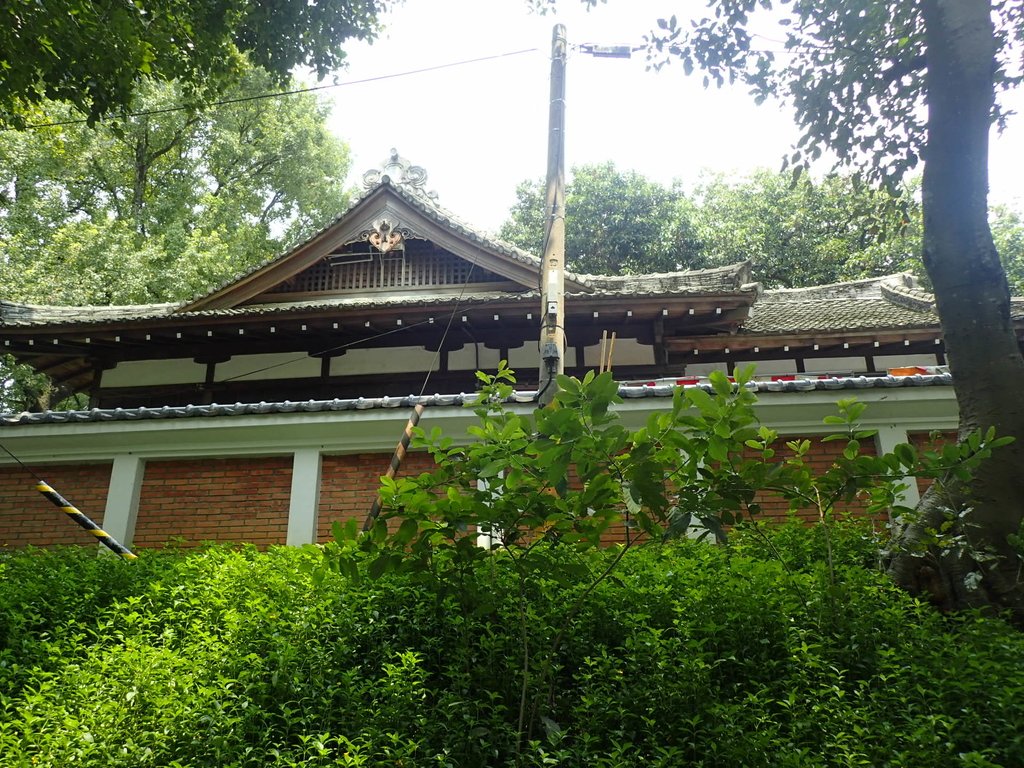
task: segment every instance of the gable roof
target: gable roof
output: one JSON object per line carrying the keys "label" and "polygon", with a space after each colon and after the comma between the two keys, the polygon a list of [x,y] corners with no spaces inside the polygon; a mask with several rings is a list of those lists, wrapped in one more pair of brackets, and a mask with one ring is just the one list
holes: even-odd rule
{"label": "gable roof", "polygon": [[[464,260],[519,284],[526,290],[537,286],[541,264],[539,258],[470,226],[429,197],[384,175],[361,197],[324,229],[280,255],[243,273],[203,295],[178,307],[176,313],[236,307],[276,286],[326,258],[340,246],[367,237],[375,220],[389,219],[403,231],[433,242]],[[588,292],[592,285],[586,278],[566,271],[566,291]]]}

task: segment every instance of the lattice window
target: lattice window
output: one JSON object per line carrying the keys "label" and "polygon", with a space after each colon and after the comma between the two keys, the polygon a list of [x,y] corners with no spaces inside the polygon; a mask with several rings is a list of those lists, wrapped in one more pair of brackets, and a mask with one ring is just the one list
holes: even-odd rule
{"label": "lattice window", "polygon": [[383,254],[364,242],[353,243],[273,289],[269,293],[338,293],[402,289],[425,289],[474,283],[499,282],[505,280],[501,276],[466,261],[426,241],[409,239],[404,250],[393,251]]}

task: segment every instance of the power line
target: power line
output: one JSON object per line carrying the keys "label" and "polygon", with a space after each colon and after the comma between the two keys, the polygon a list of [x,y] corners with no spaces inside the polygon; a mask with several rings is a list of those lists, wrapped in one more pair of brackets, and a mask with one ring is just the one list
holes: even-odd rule
{"label": "power line", "polygon": [[[537,52],[539,48],[529,48],[452,62],[411,70],[338,83],[294,89],[285,91],[219,100],[202,105],[204,109],[265,99],[270,99],[343,87],[409,76],[530,53]],[[177,105],[172,107],[139,111],[127,113],[122,117],[138,117],[163,114],[195,108],[188,105]],[[25,129],[37,129],[70,125],[84,124],[88,122],[87,118],[25,125]],[[9,131],[14,128],[5,128],[0,130]]]}
{"label": "power line", "polygon": [[[373,335],[311,353],[303,353],[291,358],[259,368],[214,381],[213,385],[227,383],[248,377],[260,373],[307,360],[311,356],[318,357],[367,343],[383,337],[408,331],[421,326],[432,324],[435,321],[431,318],[377,333]],[[467,283],[463,284],[462,292],[456,299],[446,328],[441,337],[443,342],[452,324],[454,317],[461,305],[468,282],[467,276]],[[503,297],[473,304],[478,309],[505,302],[507,298]],[[473,266],[468,273],[472,274]],[[424,389],[428,382],[424,381]]]}

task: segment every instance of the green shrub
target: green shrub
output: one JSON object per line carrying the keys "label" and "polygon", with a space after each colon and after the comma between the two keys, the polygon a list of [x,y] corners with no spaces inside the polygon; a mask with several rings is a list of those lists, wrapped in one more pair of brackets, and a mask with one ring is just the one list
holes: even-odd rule
{"label": "green shrub", "polygon": [[31,669],[46,669],[49,661],[58,659],[50,652],[53,647],[71,648],[84,630],[83,624],[112,603],[144,590],[147,585],[175,567],[174,559],[154,553],[138,564],[128,564],[111,555],[97,557],[95,549],[84,547],[48,549],[30,549],[20,552],[0,551],[0,691],[11,692],[18,689]]}
{"label": "green shrub", "polygon": [[[588,580],[533,579],[522,616],[517,573],[500,554],[481,560],[461,575],[478,599],[469,601],[416,572],[355,581],[328,572],[317,585],[309,573],[319,551],[230,549],[140,557],[139,563],[89,562],[76,552],[5,556],[4,599],[47,586],[45,601],[36,591],[34,621],[18,625],[24,643],[6,643],[4,660],[23,669],[17,685],[0,689],[0,765],[5,766],[492,766],[515,765],[522,672],[520,626],[525,618],[531,668],[542,689],[528,691],[546,705],[518,758],[518,765],[607,766],[1012,766],[1024,764],[1024,684],[1024,637],[998,620],[971,616],[948,619],[894,589],[881,575],[855,566],[839,565],[834,585],[815,566],[799,569],[753,552],[683,542],[628,552],[617,574],[590,591],[571,617],[567,608],[589,585]],[[775,541],[785,561],[813,546],[813,531],[795,529]],[[537,548],[540,559],[565,558],[562,546]],[[553,658],[544,653],[563,627],[564,641]],[[598,567],[615,553],[595,551],[590,567]]]}
{"label": "green shrub", "polygon": [[833,561],[836,565],[859,566],[870,570],[878,567],[882,547],[886,537],[883,533],[884,524],[865,516],[839,516],[825,524],[808,525],[806,521],[794,516],[784,522],[766,522],[748,521],[737,526],[730,541],[738,551],[764,558],[779,558],[789,567],[797,570],[812,568],[828,561],[830,550]]}

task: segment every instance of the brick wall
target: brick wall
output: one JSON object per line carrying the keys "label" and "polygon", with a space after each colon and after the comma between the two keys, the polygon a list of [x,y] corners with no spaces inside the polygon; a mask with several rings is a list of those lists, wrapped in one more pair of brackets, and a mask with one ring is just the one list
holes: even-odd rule
{"label": "brick wall", "polygon": [[[392,453],[362,453],[342,455],[326,456],[322,457],[321,490],[318,517],[317,542],[332,540],[332,526],[335,521],[343,522],[354,518],[362,525],[377,495],[380,484],[379,478],[387,472],[392,457]],[[417,452],[407,454],[399,470],[398,476],[414,475],[433,469],[433,461],[427,453]]]}
{"label": "brick wall", "polygon": [[[246,541],[262,547],[286,542],[292,466],[291,456],[272,457],[147,461],[133,547],[159,547],[175,540],[190,546],[206,541],[231,542]],[[0,467],[0,546],[91,544],[91,539],[34,490],[34,482],[21,470]],[[329,541],[334,520],[364,520],[376,496],[380,476],[388,469],[391,453],[374,453],[323,456],[317,541]],[[38,467],[38,473],[101,525],[111,467],[110,463],[89,465]],[[809,462],[816,471],[824,471],[845,446],[843,441],[824,442],[813,437]],[[789,506],[780,499],[766,494],[760,498],[763,520],[783,519]],[[409,453],[399,473],[406,476],[429,470],[433,464],[426,453]],[[625,541],[625,525],[618,523],[610,527],[603,538],[606,543]],[[910,440],[920,447],[928,441],[928,434],[913,434]],[[864,452],[875,453],[873,440],[861,442]],[[807,520],[817,519],[815,510],[806,510],[799,514]],[[782,461],[790,452],[781,447],[777,458]],[[863,504],[854,503],[849,511],[863,510]]]}
{"label": "brick wall", "polygon": [[[805,460],[813,475],[823,474],[842,453],[847,444],[846,440],[823,441],[822,437],[802,437],[785,435],[775,444],[776,454],[773,461],[782,461],[792,457],[793,453],[784,443],[807,439],[811,441],[810,451],[805,455]],[[789,512],[789,503],[775,494],[759,493],[755,500],[761,504],[761,513],[758,518],[763,521],[781,521],[787,519]],[[808,522],[818,521],[818,510],[813,508],[796,510],[796,516]],[[851,512],[863,512],[867,504],[856,498],[851,504],[839,506],[838,511]],[[866,455],[877,455],[875,442],[871,439],[861,440],[861,454]],[[752,450],[750,455],[757,455]]]}
{"label": "brick wall", "polygon": [[[21,467],[0,467],[0,547],[71,545],[95,546],[96,538],[82,529],[36,490],[34,481]],[[103,517],[112,464],[93,464],[89,465],[34,465],[31,470],[50,485],[97,524],[102,525]]]}
{"label": "brick wall", "polygon": [[292,457],[274,457],[151,461],[146,464],[134,539],[135,547],[157,547],[182,538],[181,545],[192,546],[206,541],[223,542],[251,542],[262,548],[272,544],[284,544],[286,540],[292,470]]}

